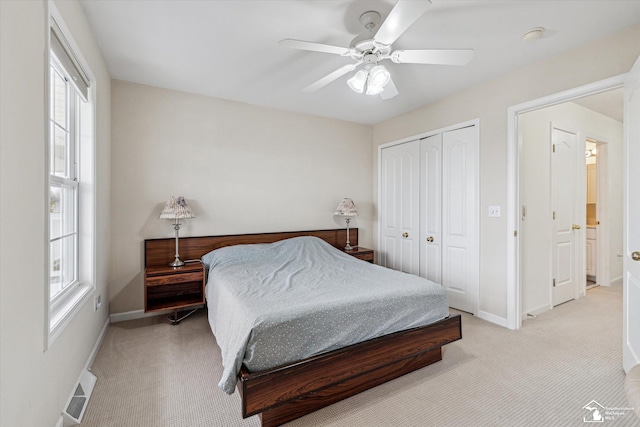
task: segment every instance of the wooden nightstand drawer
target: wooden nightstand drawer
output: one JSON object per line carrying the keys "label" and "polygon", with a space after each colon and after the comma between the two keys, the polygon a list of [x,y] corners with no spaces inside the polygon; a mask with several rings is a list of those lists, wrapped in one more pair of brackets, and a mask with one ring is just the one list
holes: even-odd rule
{"label": "wooden nightstand drawer", "polygon": [[202,272],[196,272],[192,273],[186,273],[169,275],[151,276],[146,276],[146,286],[156,286],[163,285],[180,283],[194,281],[201,281],[203,277]]}

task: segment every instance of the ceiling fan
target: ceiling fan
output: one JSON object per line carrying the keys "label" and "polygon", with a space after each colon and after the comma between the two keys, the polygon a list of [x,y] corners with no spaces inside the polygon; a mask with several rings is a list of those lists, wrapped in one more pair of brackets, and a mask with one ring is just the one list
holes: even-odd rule
{"label": "ceiling fan", "polygon": [[380,26],[381,15],[377,12],[371,10],[360,15],[360,21],[368,31],[353,39],[349,47],[342,47],[292,39],[284,39],[279,42],[280,46],[294,49],[334,54],[352,58],[356,62],[344,66],[325,76],[303,89],[304,92],[314,92],[343,76],[358,69],[346,84],[355,92],[370,95],[380,94],[382,99],[390,99],[399,94],[388,70],[380,62],[389,59],[396,64],[466,65],[474,57],[474,49],[433,49],[411,50],[392,50],[392,44],[424,13],[431,3],[431,0],[399,0]]}

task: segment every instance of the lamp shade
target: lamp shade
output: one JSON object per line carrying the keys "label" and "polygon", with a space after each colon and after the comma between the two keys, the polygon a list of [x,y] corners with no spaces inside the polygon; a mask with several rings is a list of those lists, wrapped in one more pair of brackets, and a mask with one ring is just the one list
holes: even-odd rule
{"label": "lamp shade", "polygon": [[336,209],[334,215],[337,215],[347,217],[351,217],[358,216],[358,211],[352,199],[348,198],[343,198],[342,200]]}
{"label": "lamp shade", "polygon": [[368,88],[370,88],[378,93],[382,92],[383,88],[389,83],[390,79],[390,74],[386,68],[382,65],[377,65],[370,70],[368,78]]}
{"label": "lamp shade", "polygon": [[361,69],[352,77],[347,81],[348,86],[354,91],[358,93],[362,93],[364,91],[364,87],[367,80],[368,72],[367,70]]}
{"label": "lamp shade", "polygon": [[165,205],[165,206],[158,219],[177,219],[196,218],[183,196],[171,196]]}

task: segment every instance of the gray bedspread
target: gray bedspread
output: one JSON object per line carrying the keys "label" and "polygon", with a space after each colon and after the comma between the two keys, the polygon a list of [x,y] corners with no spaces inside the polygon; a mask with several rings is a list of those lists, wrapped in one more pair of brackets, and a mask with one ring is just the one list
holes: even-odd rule
{"label": "gray bedspread", "polygon": [[274,243],[230,246],[213,251],[201,258],[209,270],[206,291],[209,323],[221,349],[224,369],[222,378],[218,386],[230,395],[234,392],[238,373],[243,362],[250,371],[260,371],[391,333],[432,323],[449,315],[446,293],[441,285],[418,277],[364,262],[344,253],[318,238],[312,237],[298,237]]}

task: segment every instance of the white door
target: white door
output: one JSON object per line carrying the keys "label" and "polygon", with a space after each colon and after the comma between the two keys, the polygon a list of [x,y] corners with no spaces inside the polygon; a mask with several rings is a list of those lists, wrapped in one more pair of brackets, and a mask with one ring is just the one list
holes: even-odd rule
{"label": "white door", "polygon": [[475,314],[479,280],[478,235],[478,150],[479,138],[477,125],[442,133],[442,283],[447,290],[450,307]]}
{"label": "white door", "polygon": [[552,298],[553,306],[557,305],[577,297],[577,288],[578,280],[576,268],[577,246],[578,239],[576,235],[581,231],[577,216],[577,200],[576,196],[577,180],[578,138],[576,133],[553,127],[552,132],[551,179],[552,239]]}
{"label": "white door", "polygon": [[623,297],[623,366],[626,371],[640,362],[640,190],[637,185],[640,181],[640,57],[627,76],[625,83],[625,115],[624,120],[625,140],[625,160],[624,197],[626,204],[623,215],[624,233],[623,284],[624,288]]}
{"label": "white door", "polygon": [[381,220],[382,228],[380,262],[382,266],[418,275],[419,270],[419,187],[420,145],[419,140],[409,142],[381,149]]}
{"label": "white door", "polygon": [[421,191],[421,231],[420,276],[441,284],[441,266],[442,260],[441,256],[442,200],[442,134],[437,134],[421,140],[420,146],[421,166],[421,181],[420,185]]}

